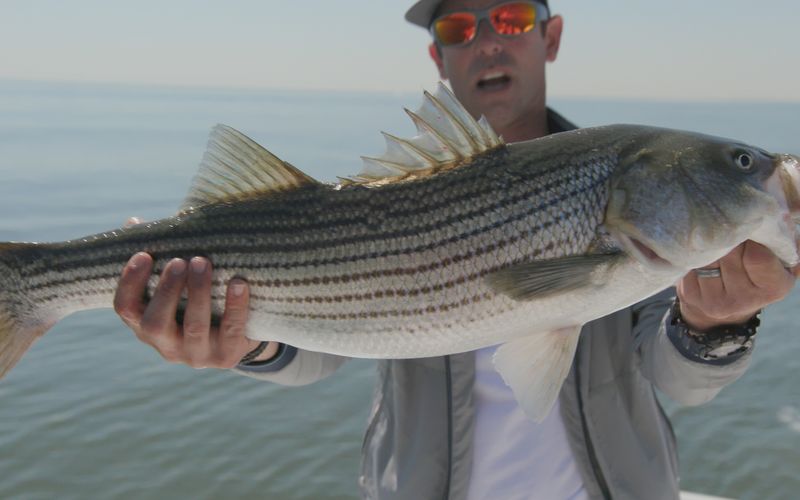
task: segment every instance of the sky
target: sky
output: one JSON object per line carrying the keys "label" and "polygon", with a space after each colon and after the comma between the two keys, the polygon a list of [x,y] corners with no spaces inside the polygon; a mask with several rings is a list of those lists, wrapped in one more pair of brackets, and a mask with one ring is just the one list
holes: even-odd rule
{"label": "sky", "polygon": [[[225,2],[204,0],[0,0],[0,79],[44,80],[241,88],[388,91],[414,91],[432,87],[439,77],[427,55],[428,33],[402,20],[411,0],[229,0]],[[565,17],[565,26],[559,58],[548,68],[548,93],[556,97],[621,98],[660,100],[742,100],[800,102],[800,3],[795,0],[672,0],[665,2],[634,0],[551,0],[552,11]]]}

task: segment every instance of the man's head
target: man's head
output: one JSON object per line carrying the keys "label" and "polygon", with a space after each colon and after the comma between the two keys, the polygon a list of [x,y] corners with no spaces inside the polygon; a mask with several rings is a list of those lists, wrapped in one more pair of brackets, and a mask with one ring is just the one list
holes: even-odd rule
{"label": "man's head", "polygon": [[[450,14],[469,11],[478,11],[478,26],[472,37],[450,37],[447,41],[437,35],[429,48],[429,52],[437,67],[442,78],[448,80],[456,96],[474,116],[485,115],[491,124],[509,141],[529,139],[531,134],[542,135],[531,130],[545,123],[545,62],[556,60],[563,23],[559,15],[548,18],[546,3],[512,6],[508,0],[421,0],[406,13],[406,19],[429,30],[434,21]],[[489,20],[513,12],[536,16],[534,28],[520,34],[499,34]],[[467,29],[473,16],[460,16],[467,24]],[[466,43],[445,44],[462,39],[468,39]],[[504,10],[492,12],[493,8],[502,5]]]}

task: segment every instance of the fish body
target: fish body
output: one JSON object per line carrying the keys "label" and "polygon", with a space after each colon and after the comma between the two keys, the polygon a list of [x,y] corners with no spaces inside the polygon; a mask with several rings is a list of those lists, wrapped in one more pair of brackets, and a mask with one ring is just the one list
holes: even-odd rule
{"label": "fish body", "polygon": [[214,264],[212,299],[214,312],[221,313],[227,281],[236,276],[246,279],[251,287],[248,337],[287,343],[305,349],[356,357],[405,358],[445,355],[502,343],[495,362],[526,410],[539,419],[548,409],[569,367],[581,324],[637,302],[671,285],[687,271],[717,259],[746,238],[765,243],[789,265],[797,262],[794,221],[800,207],[797,157],[774,155],[734,142],[684,132],[629,125],[608,126],[563,133],[524,143],[504,145],[485,122],[474,122],[442,88],[436,97],[428,95],[419,113],[410,113],[421,134],[410,141],[387,136],[387,153],[380,159],[365,158],[366,168],[359,177],[333,185],[316,182],[228,127],[216,127],[200,172],[180,212],[172,217],[58,244],[0,243],[0,375],[12,367],[33,340],[63,317],[78,310],[111,306],[121,268],[136,251],[149,252],[156,262],[149,287],[152,293],[160,271],[170,259],[206,255]]}

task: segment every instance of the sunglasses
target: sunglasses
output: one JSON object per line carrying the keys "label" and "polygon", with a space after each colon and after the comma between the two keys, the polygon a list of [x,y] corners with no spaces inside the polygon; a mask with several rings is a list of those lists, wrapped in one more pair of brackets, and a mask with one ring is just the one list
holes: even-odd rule
{"label": "sunglasses", "polygon": [[534,30],[537,21],[546,21],[549,17],[548,7],[538,2],[530,1],[517,1],[504,3],[485,9],[451,12],[435,19],[432,23],[430,29],[435,40],[443,46],[450,46],[470,43],[476,37],[479,25],[482,20],[487,20],[497,34],[508,37],[512,37]]}

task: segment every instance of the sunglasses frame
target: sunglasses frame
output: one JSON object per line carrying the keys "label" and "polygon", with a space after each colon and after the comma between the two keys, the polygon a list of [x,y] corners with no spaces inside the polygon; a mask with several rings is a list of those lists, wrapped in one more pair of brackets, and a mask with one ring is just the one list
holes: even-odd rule
{"label": "sunglasses frame", "polygon": [[[534,7],[536,16],[535,23],[543,22],[548,20],[550,16],[549,8],[542,3],[534,0],[513,0],[500,3],[484,9],[466,10],[460,10],[447,13],[433,19],[429,27],[429,31],[434,39],[440,46],[447,47],[451,47],[466,46],[474,41],[477,35],[481,22],[485,20],[491,28],[494,33],[502,37],[511,38],[518,36],[525,33],[507,34],[498,33],[491,21],[490,14],[496,9],[505,5],[512,4],[528,4]],[[454,14],[463,14],[465,13],[472,14],[475,18],[475,33],[469,40],[459,43],[445,44],[439,37],[436,32],[435,26],[438,21]]]}

